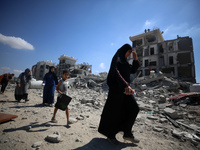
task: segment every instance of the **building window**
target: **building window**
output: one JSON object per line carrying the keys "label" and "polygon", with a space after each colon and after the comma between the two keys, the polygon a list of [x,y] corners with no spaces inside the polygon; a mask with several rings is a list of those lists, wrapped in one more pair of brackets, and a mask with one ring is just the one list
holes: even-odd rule
{"label": "building window", "polygon": [[148,48],[144,50],[144,56],[149,56],[149,49]]}
{"label": "building window", "polygon": [[133,42],[133,47],[138,47],[142,45],[142,39],[138,39],[140,40],[136,40],[134,44]]}
{"label": "building window", "polygon": [[149,62],[147,61],[149,60],[145,60],[145,67],[147,67]]}
{"label": "building window", "polygon": [[149,76],[150,74],[150,70],[149,69],[145,69],[145,76]]}
{"label": "building window", "polygon": [[152,42],[156,41],[156,39],[155,35],[147,35],[146,38],[147,42]]}
{"label": "building window", "polygon": [[165,52],[164,51],[162,44],[159,44],[158,46],[160,54],[161,53]]}
{"label": "building window", "polygon": [[156,61],[152,61],[148,64],[151,66],[157,66],[157,62]]}
{"label": "building window", "polygon": [[173,56],[170,56],[169,59],[169,64],[171,65],[175,64],[173,62]]}
{"label": "building window", "polygon": [[150,49],[150,55],[154,55],[154,47],[153,47],[151,48]]}
{"label": "building window", "polygon": [[136,52],[138,56],[138,57],[142,57],[143,49],[142,48],[138,48],[137,47]]}
{"label": "building window", "polygon": [[159,61],[160,63],[159,64],[160,66],[164,66],[164,58],[165,57],[161,56]]}
{"label": "building window", "polygon": [[171,51],[173,50],[173,43],[169,43],[168,46],[168,50]]}

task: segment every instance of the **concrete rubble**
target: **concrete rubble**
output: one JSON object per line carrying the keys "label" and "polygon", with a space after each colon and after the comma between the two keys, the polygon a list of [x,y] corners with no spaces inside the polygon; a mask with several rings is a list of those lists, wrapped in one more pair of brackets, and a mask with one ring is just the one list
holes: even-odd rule
{"label": "concrete rubble", "polygon": [[[136,77],[132,82],[131,87],[135,89],[136,93],[135,97],[140,108],[140,111],[136,120],[135,126],[140,129],[141,127],[141,133],[144,130],[148,130],[172,140],[175,138],[181,141],[186,142],[190,142],[196,149],[200,148],[200,116],[199,103],[179,103],[175,104],[171,99],[173,97],[183,93],[189,93],[192,83],[178,81],[176,79],[165,77],[161,72],[158,74],[151,73],[150,76],[142,77]],[[83,121],[90,117],[88,114],[88,112],[92,113],[98,111],[97,115],[100,115],[108,94],[108,87],[106,83],[106,79],[107,74],[97,75],[73,78],[69,78],[69,95],[74,99],[70,104],[71,106],[70,113],[73,114],[72,119],[76,123],[78,120]],[[56,132],[54,134],[48,135],[44,140],[55,143],[61,142],[60,133]],[[42,92],[42,88],[38,88],[34,89],[29,89],[37,95],[41,96]],[[14,91],[15,85],[11,85],[6,89],[9,91]],[[38,115],[40,113],[36,110],[32,111],[29,112]],[[38,144],[34,144],[33,143],[34,147],[39,147],[40,143]],[[34,126],[30,127],[26,130],[33,130]],[[89,125],[93,128],[97,128],[96,125]],[[0,110],[5,111],[4,109],[6,106]]]}

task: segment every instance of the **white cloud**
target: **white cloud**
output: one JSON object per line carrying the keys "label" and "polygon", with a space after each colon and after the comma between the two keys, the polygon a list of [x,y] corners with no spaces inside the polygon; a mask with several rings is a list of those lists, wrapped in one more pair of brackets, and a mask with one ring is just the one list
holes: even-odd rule
{"label": "white cloud", "polygon": [[200,25],[196,26],[192,26],[191,28],[187,29],[186,28],[185,35],[194,36],[199,35],[200,33]]}
{"label": "white cloud", "polygon": [[8,67],[0,67],[1,70],[10,70],[10,68]]}
{"label": "white cloud", "polygon": [[23,39],[22,39],[18,37],[11,36],[7,36],[0,34],[0,42],[4,44],[8,45],[13,48],[17,49],[21,49],[34,50],[34,47],[29,43]]}
{"label": "white cloud", "polygon": [[109,44],[112,46],[114,46],[114,43]]}
{"label": "white cloud", "polygon": [[16,73],[22,73],[24,71],[20,70],[12,70]]}
{"label": "white cloud", "polygon": [[168,28],[164,30],[164,33],[167,33],[169,29]]}
{"label": "white cloud", "polygon": [[148,19],[147,21],[146,19],[145,26],[147,26],[151,25],[151,23]]}
{"label": "white cloud", "polygon": [[102,63],[99,65],[101,69],[105,69],[105,65],[106,64]]}
{"label": "white cloud", "polygon": [[151,29],[151,30],[159,28],[157,26],[157,24],[158,20],[153,19],[151,20],[146,20],[143,26],[143,29]]}
{"label": "white cloud", "polygon": [[189,36],[194,38],[195,37],[200,35],[200,25],[191,26],[190,27],[188,23],[183,23],[181,24],[177,24],[175,25],[173,24],[169,26],[164,30],[164,34],[162,35],[164,35],[166,39],[165,40],[169,39],[173,39],[177,37],[178,34],[180,37]]}

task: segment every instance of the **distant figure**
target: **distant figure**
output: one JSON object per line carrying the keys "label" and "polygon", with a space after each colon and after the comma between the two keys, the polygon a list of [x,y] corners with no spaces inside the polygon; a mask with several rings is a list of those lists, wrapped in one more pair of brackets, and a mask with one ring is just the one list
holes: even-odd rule
{"label": "distant figure", "polygon": [[31,80],[31,72],[29,68],[27,68],[24,73],[23,71],[19,76],[17,80],[17,84],[15,90],[15,98],[18,102],[19,101],[22,99],[26,100],[24,101],[29,101],[28,96],[29,80]]}
{"label": "distant figure", "polygon": [[[68,70],[64,70],[66,71],[63,71],[62,78],[59,82],[57,86],[56,85],[56,89],[59,94],[57,98],[57,104],[56,102],[55,107],[52,119],[51,121],[55,123],[58,121],[55,119],[55,118],[58,108],[59,108],[58,103],[59,100],[63,94],[66,95],[67,95],[67,90],[68,86],[67,79],[69,77],[70,73]],[[65,111],[66,113],[67,122],[67,126],[70,124],[72,124],[72,122],[70,122],[69,117],[69,111],[68,106]]]}
{"label": "distant figure", "polygon": [[4,74],[1,80],[1,86],[2,84],[1,90],[1,94],[3,94],[5,90],[7,85],[8,85],[8,83],[12,78],[13,76],[14,78],[14,74],[6,73],[8,74]]}
{"label": "distant figure", "polygon": [[[139,108],[133,95],[132,94],[136,92],[130,86],[130,74],[136,72],[139,66],[139,61],[137,60],[137,56],[136,52],[132,51],[132,47],[128,44],[126,44],[119,48],[118,50],[112,59],[112,60],[109,72],[107,78],[107,83],[109,87],[109,91],[107,100],[104,107],[101,117],[100,123],[99,125],[98,132],[106,136],[109,142],[115,145],[119,145],[119,141],[115,137],[118,132],[123,131],[124,133],[123,138],[130,141],[134,143],[138,143],[140,141],[134,137],[132,133],[132,127],[139,111]],[[127,61],[127,57],[131,55],[132,54],[134,59],[131,66]]]}
{"label": "distant figure", "polygon": [[54,101],[54,96],[55,88],[58,83],[58,80],[56,75],[54,71],[55,71],[55,67],[53,66],[52,66],[49,68],[49,72],[45,74],[44,78],[43,79],[44,90],[43,91],[43,103],[44,105],[47,104],[51,107],[53,107]]}

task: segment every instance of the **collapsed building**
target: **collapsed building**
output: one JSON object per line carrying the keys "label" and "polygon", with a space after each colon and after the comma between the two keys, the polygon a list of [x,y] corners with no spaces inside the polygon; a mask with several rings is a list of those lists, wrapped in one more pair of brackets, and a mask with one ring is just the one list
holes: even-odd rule
{"label": "collapsed building", "polygon": [[[136,51],[139,60],[141,64],[140,68],[138,70],[138,74],[140,71],[140,76],[146,76],[150,75],[151,70],[155,71],[155,73],[159,73],[161,71],[165,76],[169,77],[173,77],[181,80],[182,81],[186,81],[196,83],[195,74],[195,66],[193,48],[192,38],[188,37],[189,36],[183,37],[179,37],[177,34],[177,39],[169,40],[165,41],[162,35],[163,32],[160,31],[160,29],[155,29],[151,31],[145,29],[145,32],[141,34],[133,36],[128,37],[132,42],[132,46],[134,51]],[[131,62],[133,58],[132,55],[128,58],[130,62]]]}
{"label": "collapsed building", "polygon": [[43,80],[43,78],[45,75],[45,74],[49,72],[50,65],[51,66],[57,67],[56,66],[56,64],[51,61],[39,61],[37,64],[32,66],[32,74],[33,78],[35,78],[37,80]]}
{"label": "collapsed building", "polygon": [[92,65],[88,65],[90,64],[84,62],[81,64],[76,64],[76,61],[79,60],[74,58],[63,54],[63,55],[60,56],[59,60],[59,64],[57,66],[57,75],[60,79],[62,76],[62,74],[63,70],[68,69],[70,70],[70,76],[73,77],[79,77],[86,76],[92,73]]}
{"label": "collapsed building", "polygon": [[40,61],[35,65],[32,66],[32,76],[37,80],[43,80],[43,78],[48,71],[49,73],[49,68],[50,66],[54,66],[56,68],[55,71],[59,79],[60,77],[61,79],[63,71],[67,69],[71,72],[70,77],[82,77],[90,75],[92,72],[92,65],[88,65],[90,64],[84,62],[80,64],[76,64],[76,61],[79,60],[74,58],[63,54],[63,55],[60,56],[59,60],[59,64],[57,65],[51,61]]}

